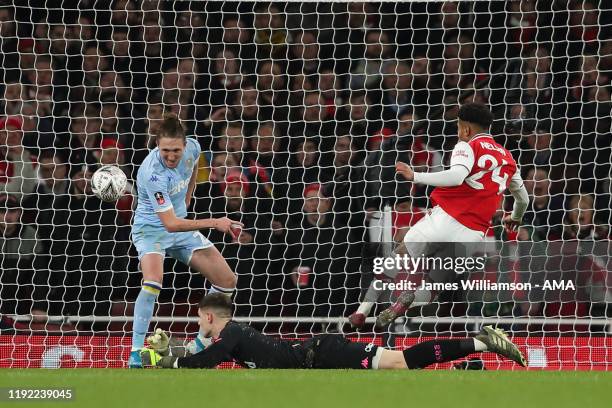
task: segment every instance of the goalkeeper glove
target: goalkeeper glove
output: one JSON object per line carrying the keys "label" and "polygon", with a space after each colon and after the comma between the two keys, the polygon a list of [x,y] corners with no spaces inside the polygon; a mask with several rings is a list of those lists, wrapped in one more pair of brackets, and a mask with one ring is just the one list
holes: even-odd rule
{"label": "goalkeeper glove", "polygon": [[148,337],[147,341],[151,348],[158,354],[162,356],[169,356],[169,338],[165,331],[159,328],[157,328],[154,334]]}
{"label": "goalkeeper glove", "polygon": [[178,357],[172,356],[163,356],[159,354],[153,349],[147,348],[143,348],[140,353],[143,367],[175,368],[175,363]]}

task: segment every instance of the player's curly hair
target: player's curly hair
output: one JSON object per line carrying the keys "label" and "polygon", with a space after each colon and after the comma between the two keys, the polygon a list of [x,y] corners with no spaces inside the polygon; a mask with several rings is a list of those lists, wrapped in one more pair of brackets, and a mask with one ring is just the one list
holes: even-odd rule
{"label": "player's curly hair", "polygon": [[479,126],[483,129],[488,129],[493,121],[493,116],[489,108],[482,104],[478,103],[467,103],[460,106],[458,113],[458,118],[463,121],[475,124]]}
{"label": "player's curly hair", "polygon": [[162,122],[159,127],[156,136],[158,140],[165,137],[168,138],[181,139],[185,140],[186,136],[185,131],[177,115],[173,113],[165,113]]}
{"label": "player's curly hair", "polygon": [[200,301],[198,305],[199,309],[211,309],[218,315],[222,317],[231,317],[232,313],[232,303],[230,297],[222,293],[217,293],[206,294]]}

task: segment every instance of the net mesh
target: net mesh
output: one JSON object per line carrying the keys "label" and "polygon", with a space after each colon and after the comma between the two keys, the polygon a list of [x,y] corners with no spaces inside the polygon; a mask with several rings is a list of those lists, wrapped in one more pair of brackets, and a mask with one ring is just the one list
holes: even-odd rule
{"label": "net mesh", "polygon": [[[0,106],[4,130],[0,131],[0,213],[2,346],[14,350],[0,358],[2,366],[42,365],[23,351],[30,333],[56,335],[60,344],[94,350],[101,335],[125,337],[111,342],[116,350],[129,342],[134,301],[142,284],[137,256],[129,234],[137,200],[136,173],[155,142],[154,136],[165,111],[177,113],[187,131],[202,146],[196,190],[190,208],[191,218],[229,217],[246,224],[237,243],[217,231],[203,231],[221,252],[239,279],[234,297],[236,316],[269,333],[293,336],[340,330],[355,336],[378,336],[393,347],[397,336],[440,336],[475,331],[482,322],[497,322],[525,339],[536,360],[555,368],[600,367],[607,359],[584,356],[608,352],[611,291],[610,254],[612,16],[604,1],[563,1],[354,3],[175,2],[116,0],[111,4],[82,0],[54,4],[0,5]],[[487,237],[495,255],[482,275],[457,278],[542,285],[545,280],[572,281],[576,290],[458,290],[444,292],[436,303],[409,311],[409,318],[377,331],[370,322],[358,333],[341,319],[355,311],[373,277],[372,261],[378,242],[401,240],[407,229],[421,218],[430,204],[431,187],[403,182],[395,175],[395,161],[409,161],[417,171],[438,171],[446,167],[456,139],[458,106],[473,101],[489,105],[495,117],[491,132],[515,157],[531,198],[522,228],[514,235],[504,234],[499,224],[504,211],[511,209],[511,199],[498,211]],[[199,273],[168,257],[154,324],[185,337],[197,331],[195,306],[210,284]],[[126,195],[116,203],[104,203],[91,194],[90,179],[97,166],[115,163],[129,176]],[[86,358],[79,364],[121,365],[126,353]],[[557,336],[555,357],[547,356],[551,334]],[[568,353],[568,346],[588,353]],[[381,302],[372,315],[388,305]]]}

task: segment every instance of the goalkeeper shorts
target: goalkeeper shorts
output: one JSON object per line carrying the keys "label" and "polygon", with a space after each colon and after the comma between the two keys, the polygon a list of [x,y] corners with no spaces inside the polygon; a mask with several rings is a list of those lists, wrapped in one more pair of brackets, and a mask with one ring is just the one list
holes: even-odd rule
{"label": "goalkeeper shorts", "polygon": [[332,334],[314,336],[313,341],[314,356],[312,368],[321,369],[369,369],[373,367],[373,361],[379,347],[371,343],[352,342],[341,335]]}
{"label": "goalkeeper shorts", "polygon": [[205,249],[214,245],[198,231],[168,233],[165,229],[143,227],[145,228],[134,228],[132,232],[132,238],[138,253],[139,261],[145,254],[152,253],[156,253],[165,257],[167,255],[189,266],[193,252],[199,249]]}

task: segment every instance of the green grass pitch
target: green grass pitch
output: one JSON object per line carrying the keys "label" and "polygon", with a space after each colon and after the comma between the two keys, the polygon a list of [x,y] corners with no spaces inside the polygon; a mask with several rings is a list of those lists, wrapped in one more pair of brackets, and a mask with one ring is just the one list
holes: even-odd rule
{"label": "green grass pitch", "polygon": [[173,408],[192,407],[221,408],[246,407],[329,408],[352,407],[384,408],[388,407],[433,408],[483,407],[490,408],[565,407],[580,408],[610,407],[612,372],[580,372],[438,371],[361,371],[339,370],[171,370],[71,369],[48,370],[36,369],[2,369],[0,373],[0,387],[56,388],[61,387],[73,388],[74,401],[56,402],[27,402],[9,403],[1,401],[0,406],[31,407],[126,407]]}

